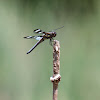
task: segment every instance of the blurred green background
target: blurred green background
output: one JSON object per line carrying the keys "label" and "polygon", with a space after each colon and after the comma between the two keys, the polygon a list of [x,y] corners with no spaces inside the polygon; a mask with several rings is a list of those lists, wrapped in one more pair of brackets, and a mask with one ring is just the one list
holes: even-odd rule
{"label": "blurred green background", "polygon": [[53,57],[52,56],[52,48],[49,44],[49,40],[47,40],[42,43],[32,52],[27,56],[26,53],[37,41],[32,39],[28,40],[22,37],[27,36],[34,35],[33,30],[39,28],[45,31],[51,31],[64,25],[64,28],[57,30],[57,35],[56,39],[60,41],[61,49],[60,47],[61,52],[60,59],[60,70],[62,78],[59,87],[59,92],[58,99],[61,100],[100,100],[100,1],[98,0],[0,0],[0,100],[52,100],[52,84],[49,79],[52,74]]}

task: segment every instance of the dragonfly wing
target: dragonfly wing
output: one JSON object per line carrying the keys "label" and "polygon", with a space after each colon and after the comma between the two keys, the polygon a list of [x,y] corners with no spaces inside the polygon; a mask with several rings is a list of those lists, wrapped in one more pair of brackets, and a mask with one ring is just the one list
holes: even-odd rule
{"label": "dragonfly wing", "polygon": [[26,53],[28,54],[34,50],[40,43],[44,41],[43,36],[31,49]]}
{"label": "dragonfly wing", "polygon": [[43,36],[27,36],[23,38],[30,39],[35,38],[37,40],[41,40]]}
{"label": "dragonfly wing", "polygon": [[41,29],[37,29],[32,32],[34,32],[40,34],[44,34],[46,33],[41,30]]}
{"label": "dragonfly wing", "polygon": [[34,36],[27,36],[23,38],[29,39],[34,38]]}
{"label": "dragonfly wing", "polygon": [[41,29],[37,29],[33,31],[36,33],[37,33],[41,34],[42,32],[42,30]]}
{"label": "dragonfly wing", "polygon": [[44,37],[42,36],[34,36],[35,39],[39,41]]}

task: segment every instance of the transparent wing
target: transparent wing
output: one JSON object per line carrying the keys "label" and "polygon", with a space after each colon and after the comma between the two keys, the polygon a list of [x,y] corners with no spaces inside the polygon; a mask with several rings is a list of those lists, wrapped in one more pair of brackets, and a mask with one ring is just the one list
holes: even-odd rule
{"label": "transparent wing", "polygon": [[44,32],[40,29],[35,29],[33,32],[40,34],[45,34],[45,32]]}
{"label": "transparent wing", "polygon": [[27,36],[23,38],[30,39],[35,38],[37,40],[41,40],[43,36]]}
{"label": "transparent wing", "polygon": [[34,38],[34,36],[27,36],[23,38],[29,39]]}
{"label": "transparent wing", "polygon": [[44,37],[40,36],[35,36],[34,38],[39,41],[40,40]]}

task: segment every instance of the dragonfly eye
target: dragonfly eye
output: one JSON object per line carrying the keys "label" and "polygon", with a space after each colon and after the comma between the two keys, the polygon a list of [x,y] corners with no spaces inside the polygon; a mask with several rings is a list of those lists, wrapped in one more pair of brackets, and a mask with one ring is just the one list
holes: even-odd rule
{"label": "dragonfly eye", "polygon": [[53,32],[53,36],[55,37],[56,36],[56,32]]}

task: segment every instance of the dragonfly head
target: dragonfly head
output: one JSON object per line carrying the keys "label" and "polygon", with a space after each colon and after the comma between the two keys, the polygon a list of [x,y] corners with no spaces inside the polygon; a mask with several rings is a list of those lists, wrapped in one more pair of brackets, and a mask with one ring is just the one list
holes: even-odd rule
{"label": "dragonfly head", "polygon": [[55,37],[57,35],[56,32],[52,32],[52,36]]}

